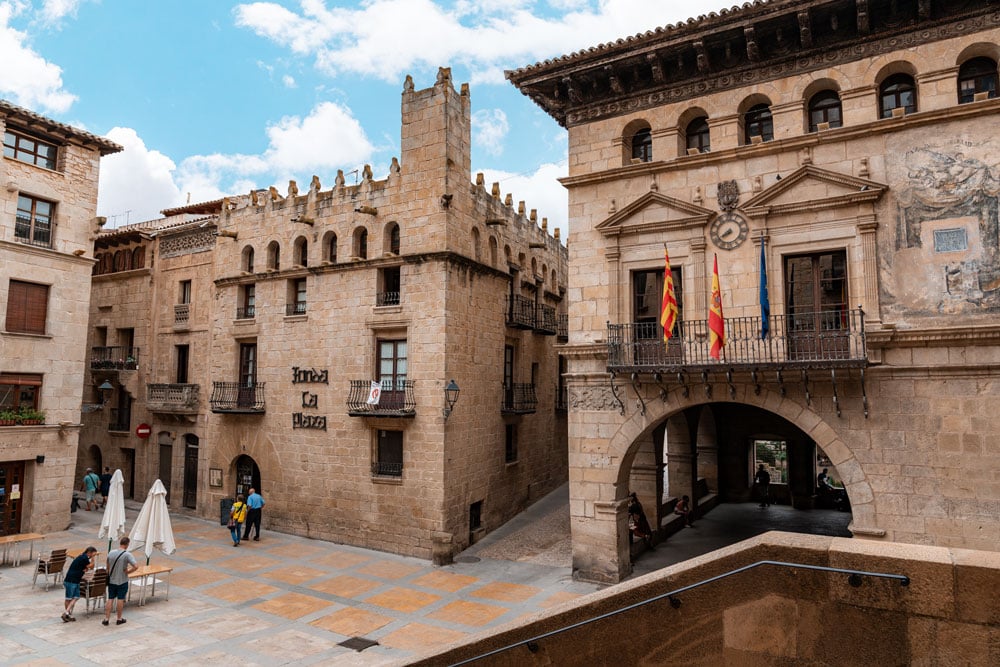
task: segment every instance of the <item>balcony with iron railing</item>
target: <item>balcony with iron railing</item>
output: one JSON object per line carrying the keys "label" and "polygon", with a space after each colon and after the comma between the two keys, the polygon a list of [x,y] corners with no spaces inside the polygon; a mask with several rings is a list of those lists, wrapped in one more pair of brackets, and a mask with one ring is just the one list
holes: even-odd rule
{"label": "balcony with iron railing", "polygon": [[213,382],[213,390],[210,399],[212,413],[241,414],[265,414],[265,406],[264,383]]}
{"label": "balcony with iron railing", "polygon": [[802,368],[826,369],[844,367],[863,367],[868,364],[862,309],[853,309],[770,316],[768,335],[761,337],[761,317],[738,317],[724,319],[726,343],[718,360],[710,356],[708,320],[679,321],[673,337],[665,344],[657,322],[608,324],[608,370],[614,372],[692,372],[724,368],[755,370]]}
{"label": "balcony with iron railing", "polygon": [[109,416],[108,431],[118,433],[128,433],[130,430],[130,425],[131,417],[130,410],[125,410],[117,408],[111,408],[109,411]]}
{"label": "balcony with iron railing", "polygon": [[508,414],[526,414],[535,413],[537,406],[537,400],[535,392],[535,385],[528,383],[515,383],[503,386],[503,394],[501,412]]}
{"label": "balcony with iron railing", "polygon": [[199,404],[200,384],[189,384],[175,383],[173,384],[147,384],[147,407],[151,412],[165,414],[190,414],[198,412]]}
{"label": "balcony with iron railing", "polygon": [[557,335],[558,342],[568,342],[568,314],[564,313],[560,313],[558,316]]}
{"label": "balcony with iron railing", "polygon": [[535,303],[532,299],[519,295],[516,294],[508,296],[507,312],[506,321],[507,326],[522,329],[533,329],[535,325]]}
{"label": "balcony with iron railing", "polygon": [[377,402],[370,403],[372,392],[372,382],[367,380],[351,380],[349,394],[347,401],[348,413],[351,416],[378,417],[399,417],[410,418],[415,416],[414,380],[399,380],[395,382],[388,380],[382,380],[380,394]]}
{"label": "balcony with iron railing", "polygon": [[392,306],[400,304],[400,292],[396,291],[392,291],[388,292],[379,292],[376,296],[376,306]]}
{"label": "balcony with iron railing", "polygon": [[185,303],[183,304],[174,304],[174,327],[185,327],[189,324],[190,310],[190,304]]}
{"label": "balcony with iron railing", "polygon": [[236,313],[236,319],[255,319],[255,305],[251,305],[237,308]]}
{"label": "balcony with iron railing", "polygon": [[295,302],[286,304],[286,316],[290,316],[305,315],[307,312],[307,302],[302,301],[300,302]]}
{"label": "balcony with iron railing", "polygon": [[558,328],[558,320],[555,308],[542,303],[537,303],[535,332],[544,335],[556,335]]}
{"label": "balcony with iron railing", "polygon": [[90,359],[90,369],[95,370],[137,370],[139,348],[126,346],[102,346],[100,347],[92,347]]}
{"label": "balcony with iron railing", "polygon": [[402,477],[403,463],[376,462],[371,463],[372,476],[395,477]]}

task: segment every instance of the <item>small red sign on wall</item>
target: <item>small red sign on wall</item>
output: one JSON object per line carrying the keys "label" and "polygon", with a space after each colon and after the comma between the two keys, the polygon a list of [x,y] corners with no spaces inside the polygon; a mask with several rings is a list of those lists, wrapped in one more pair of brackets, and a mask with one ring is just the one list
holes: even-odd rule
{"label": "small red sign on wall", "polygon": [[137,425],[135,432],[136,435],[141,438],[148,438],[151,434],[151,426],[145,423]]}

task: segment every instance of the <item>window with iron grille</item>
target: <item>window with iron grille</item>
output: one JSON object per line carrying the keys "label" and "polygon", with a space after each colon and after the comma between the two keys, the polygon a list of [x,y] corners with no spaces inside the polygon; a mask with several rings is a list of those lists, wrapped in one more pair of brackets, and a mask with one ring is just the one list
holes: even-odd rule
{"label": "window with iron grille", "polygon": [[55,204],[45,200],[25,195],[19,195],[15,226],[15,239],[25,243],[46,247],[51,247],[53,221]]}
{"label": "window with iron grille", "polygon": [[401,280],[399,267],[390,267],[379,270],[379,290],[377,294],[377,306],[396,305],[400,304]]}
{"label": "window with iron grille", "polygon": [[512,463],[518,461],[517,424],[507,424],[505,428],[505,463]]}
{"label": "window with iron grille", "polygon": [[255,316],[255,284],[250,284],[240,287],[241,293],[240,305],[237,310],[237,319],[253,319]]}
{"label": "window with iron grille", "polygon": [[4,132],[4,155],[20,161],[53,170],[56,168],[56,160],[58,149],[55,145],[9,129]]}
{"label": "window with iron grille", "polygon": [[307,310],[306,295],[307,297],[307,282],[306,278],[300,278],[289,281],[289,289],[287,310],[286,315],[296,315],[305,314]]}
{"label": "window with iron grille", "polygon": [[40,334],[46,334],[47,305],[49,290],[49,286],[32,283],[12,280],[9,283],[5,329],[9,332]]}
{"label": "window with iron grille", "polygon": [[401,477],[403,468],[403,431],[378,430],[377,435],[377,444],[376,459],[373,463],[373,474],[381,476]]}

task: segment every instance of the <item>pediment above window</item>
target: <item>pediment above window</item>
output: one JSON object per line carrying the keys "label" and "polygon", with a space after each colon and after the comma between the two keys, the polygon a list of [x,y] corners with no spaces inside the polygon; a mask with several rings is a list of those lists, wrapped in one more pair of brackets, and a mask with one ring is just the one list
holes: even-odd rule
{"label": "pediment above window", "polygon": [[761,217],[854,206],[860,203],[877,201],[889,187],[884,184],[820,168],[813,165],[805,165],[752,198],[739,208],[751,217]]}
{"label": "pediment above window", "polygon": [[605,236],[622,236],[691,228],[703,228],[716,213],[697,205],[655,192],[649,192],[632,202],[597,225],[595,229]]}

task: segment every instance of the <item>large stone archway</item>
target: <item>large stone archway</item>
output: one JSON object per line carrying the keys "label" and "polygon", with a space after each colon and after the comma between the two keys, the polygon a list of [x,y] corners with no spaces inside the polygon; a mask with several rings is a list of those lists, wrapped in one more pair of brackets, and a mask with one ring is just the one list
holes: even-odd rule
{"label": "large stone archway", "polygon": [[[686,409],[719,402],[695,392],[677,388],[663,395],[662,400],[646,400],[642,410],[633,408],[624,415],[605,412],[609,419],[596,427],[596,434],[608,433],[606,438],[582,438],[571,430],[570,445],[570,506],[573,542],[573,576],[583,579],[614,583],[629,575],[630,569],[627,517],[627,497],[633,461],[642,444],[650,439],[652,431],[672,416]],[[799,400],[762,386],[758,394],[752,388],[737,386],[724,402],[753,406],[780,416],[803,431],[829,456],[851,499],[853,518],[850,528],[854,534],[876,535],[880,532],[875,525],[874,495],[860,463],[831,426],[813,409]],[[581,415],[574,423],[592,425],[594,421]]]}

